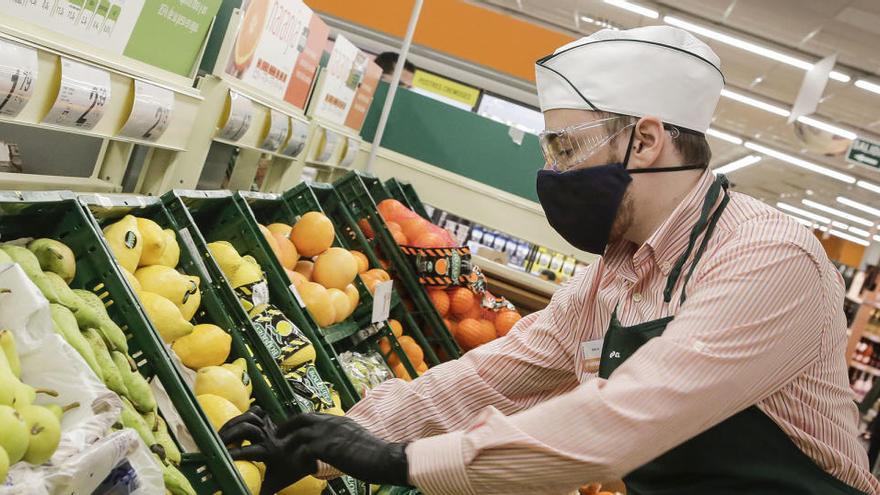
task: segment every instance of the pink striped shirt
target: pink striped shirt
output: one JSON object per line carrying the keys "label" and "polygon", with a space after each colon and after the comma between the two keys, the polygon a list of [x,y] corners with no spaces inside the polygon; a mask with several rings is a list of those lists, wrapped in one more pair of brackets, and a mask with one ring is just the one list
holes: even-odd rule
{"label": "pink striped shirt", "polygon": [[[410,384],[396,379],[377,387],[347,415],[388,441],[413,441],[408,448],[411,481],[427,494],[511,494],[566,493],[587,482],[616,479],[738,412],[755,404],[782,428],[795,444],[827,472],[867,494],[880,494],[880,484],[867,470],[867,455],[857,439],[857,412],[849,386],[844,352],[846,340],[842,281],[811,232],[785,215],[750,197],[731,192],[731,199],[688,286],[686,303],[679,308],[680,279],[671,304],[663,303],[663,291],[670,269],[683,250],[713,176],[708,171],[663,225],[640,247],[624,241],[611,246],[605,256],[558,291],[547,308],[522,319],[508,336],[469,352],[459,360],[438,366]],[[675,314],[664,334],[643,346],[604,382],[585,364],[581,343],[601,339],[616,305],[621,323],[627,326]]]}

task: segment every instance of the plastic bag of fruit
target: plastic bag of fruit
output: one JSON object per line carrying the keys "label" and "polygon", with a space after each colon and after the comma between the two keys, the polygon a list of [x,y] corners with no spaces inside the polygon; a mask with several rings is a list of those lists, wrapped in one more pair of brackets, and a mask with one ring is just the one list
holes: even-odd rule
{"label": "plastic bag of fruit", "polygon": [[339,361],[350,380],[357,389],[360,395],[364,396],[368,390],[389,379],[393,378],[394,376],[379,354],[375,353],[362,354],[357,352],[350,351],[344,353],[339,356]]}

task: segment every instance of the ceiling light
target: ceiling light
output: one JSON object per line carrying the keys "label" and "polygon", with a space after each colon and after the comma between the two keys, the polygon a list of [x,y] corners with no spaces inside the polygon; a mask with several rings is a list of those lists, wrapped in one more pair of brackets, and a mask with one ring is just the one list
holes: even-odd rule
{"label": "ceiling light", "polygon": [[842,229],[846,230],[850,227],[848,225],[838,221],[834,220],[833,222],[832,220],[832,226]]}
{"label": "ceiling light", "polygon": [[717,168],[713,170],[717,174],[727,174],[745,167],[750,166],[760,161],[762,157],[758,155],[749,155]]}
{"label": "ceiling light", "polygon": [[799,217],[791,216],[791,218],[804,225],[811,228],[812,228],[814,224],[815,223],[810,221]]}
{"label": "ceiling light", "polygon": [[863,237],[868,237],[870,236],[870,232],[864,230],[859,228],[850,226],[847,230],[850,232],[854,233]]}
{"label": "ceiling light", "polygon": [[863,79],[859,79],[853,84],[857,87],[869,91],[880,94],[880,84],[874,83]]}
{"label": "ceiling light", "polygon": [[745,147],[791,164],[811,171],[820,174],[836,179],[849,184],[855,183],[856,179],[854,177],[841,173],[829,168],[821,166],[782,152],[751,142],[744,142]]}
{"label": "ceiling light", "polygon": [[857,186],[858,186],[873,192],[880,194],[880,186],[874,184],[866,181],[860,180],[856,182]]}
{"label": "ceiling light", "polygon": [[811,212],[800,208],[795,207],[786,203],[778,202],[776,204],[777,208],[817,221],[824,224],[831,223],[831,219]]}
{"label": "ceiling light", "polygon": [[806,116],[799,116],[797,121],[810,126],[842,137],[849,140],[854,140],[859,137],[856,133]]}
{"label": "ceiling light", "polygon": [[733,91],[724,88],[721,92],[721,96],[732,99],[777,115],[787,117],[791,114],[789,110],[778,106],[767,103]]}
{"label": "ceiling light", "polygon": [[636,13],[640,15],[654,19],[659,19],[659,14],[657,11],[638,5],[632,3],[625,0],[603,0],[608,4]]}
{"label": "ceiling light", "polygon": [[828,228],[820,225],[816,227],[817,229],[823,232],[828,232]]}
{"label": "ceiling light", "polygon": [[736,145],[742,145],[743,141],[742,139],[734,135],[721,131],[711,128],[709,128],[706,132],[707,135],[723,140]]}
{"label": "ceiling light", "polygon": [[[780,62],[805,70],[809,70],[815,65],[806,60],[791,56],[764,46],[695,24],[676,17],[667,15],[662,19],[665,23],[699,34],[706,37],[750,52]],[[829,78],[842,82],[848,82],[851,78],[846,74],[836,71],[831,71]],[[878,92],[880,92],[880,86],[878,86]]]}
{"label": "ceiling light", "polygon": [[586,22],[590,23],[594,23],[596,22],[593,18],[586,16],[580,16],[580,19]]}
{"label": "ceiling light", "polygon": [[802,204],[816,209],[851,221],[868,227],[872,227],[873,223],[866,219],[816,202],[808,199],[803,199]]}
{"label": "ceiling light", "polygon": [[878,217],[880,217],[880,210],[863,204],[852,200],[846,197],[838,196],[837,201],[847,206],[860,210]]}
{"label": "ceiling light", "polygon": [[870,244],[868,240],[862,239],[834,229],[829,229],[828,233],[837,237],[863,246],[867,246]]}

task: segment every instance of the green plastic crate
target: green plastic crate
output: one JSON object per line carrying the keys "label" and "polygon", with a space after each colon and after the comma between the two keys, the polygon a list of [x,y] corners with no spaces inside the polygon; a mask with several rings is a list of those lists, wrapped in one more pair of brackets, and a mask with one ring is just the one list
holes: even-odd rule
{"label": "green plastic crate", "polygon": [[[163,196],[163,201],[169,205],[174,197],[189,213],[206,242],[224,240],[230,242],[241,256],[252,255],[266,274],[271,302],[281,310],[304,334],[314,345],[317,357],[316,365],[322,378],[331,382],[336,389],[345,408],[349,408],[357,401],[332,349],[326,349],[317,337],[317,328],[310,317],[298,303],[289,288],[289,280],[259,229],[256,219],[245,201],[236,194],[228,191],[206,191],[174,190]],[[217,272],[211,274],[220,280],[226,280],[219,268],[215,265]]]}
{"label": "green plastic crate", "polygon": [[403,203],[416,213],[426,219],[430,221],[432,217],[428,214],[424,205],[413,187],[410,183],[402,181],[392,177],[384,183],[386,189],[392,197]]}
{"label": "green plastic crate", "polygon": [[402,253],[379,213],[375,204],[391,197],[378,178],[370,174],[358,171],[352,171],[334,182],[334,187],[352,216],[358,219],[366,219],[375,235],[371,245],[374,249],[379,248],[387,257],[394,269],[395,274],[402,283],[403,288],[412,300],[415,306],[412,316],[423,325],[419,328],[428,329],[426,336],[429,342],[437,346],[438,350],[444,350],[445,356],[439,356],[441,360],[456,359],[461,355],[461,349],[452,337],[439,314],[431,302],[425,289],[418,281],[414,268],[408,259]]}
{"label": "green plastic crate", "polygon": [[[100,227],[105,226],[128,214],[152,220],[164,229],[169,228],[176,232],[176,239],[180,248],[180,258],[178,266],[185,274],[198,276],[201,280],[201,304],[193,320],[193,324],[212,323],[227,331],[232,338],[230,358],[244,358],[247,363],[247,371],[253,385],[253,396],[257,404],[280,422],[292,412],[299,410],[292,398],[284,394],[289,389],[273,359],[266,361],[262,353],[258,356],[253,349],[266,351],[260,341],[256,346],[246,337],[251,328],[251,322],[240,306],[227,304],[232,296],[230,287],[221,280],[215,279],[207,269],[207,265],[214,262],[198,230],[190,223],[176,220],[156,197],[112,197],[112,206],[101,206],[97,196],[80,194],[80,201],[87,206]],[[269,373],[270,384],[263,377],[263,371]],[[109,200],[105,197],[100,197],[104,203]],[[279,375],[272,374],[273,368]]]}
{"label": "green plastic crate", "polygon": [[138,371],[148,379],[158,379],[166,390],[176,409],[199,448],[200,452],[183,454],[181,469],[199,494],[212,494],[220,490],[225,494],[248,494],[247,489],[239,477],[230,457],[181,376],[171,363],[171,359],[158,334],[149,322],[108,250],[87,211],[70,192],[21,192],[1,191],[0,196],[0,237],[10,240],[21,237],[47,237],[56,239],[68,245],[76,255],[77,273],[70,287],[89,290],[97,294],[104,302],[110,316],[124,331],[128,340],[129,353],[138,366]]}

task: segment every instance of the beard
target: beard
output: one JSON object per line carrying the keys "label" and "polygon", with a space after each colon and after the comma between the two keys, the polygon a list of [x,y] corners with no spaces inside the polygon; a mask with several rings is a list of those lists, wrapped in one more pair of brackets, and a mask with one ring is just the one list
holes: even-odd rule
{"label": "beard", "polygon": [[631,190],[627,188],[617,212],[611,230],[609,237],[609,244],[614,243],[623,239],[625,234],[629,230],[633,223],[634,215],[634,202],[632,197]]}

